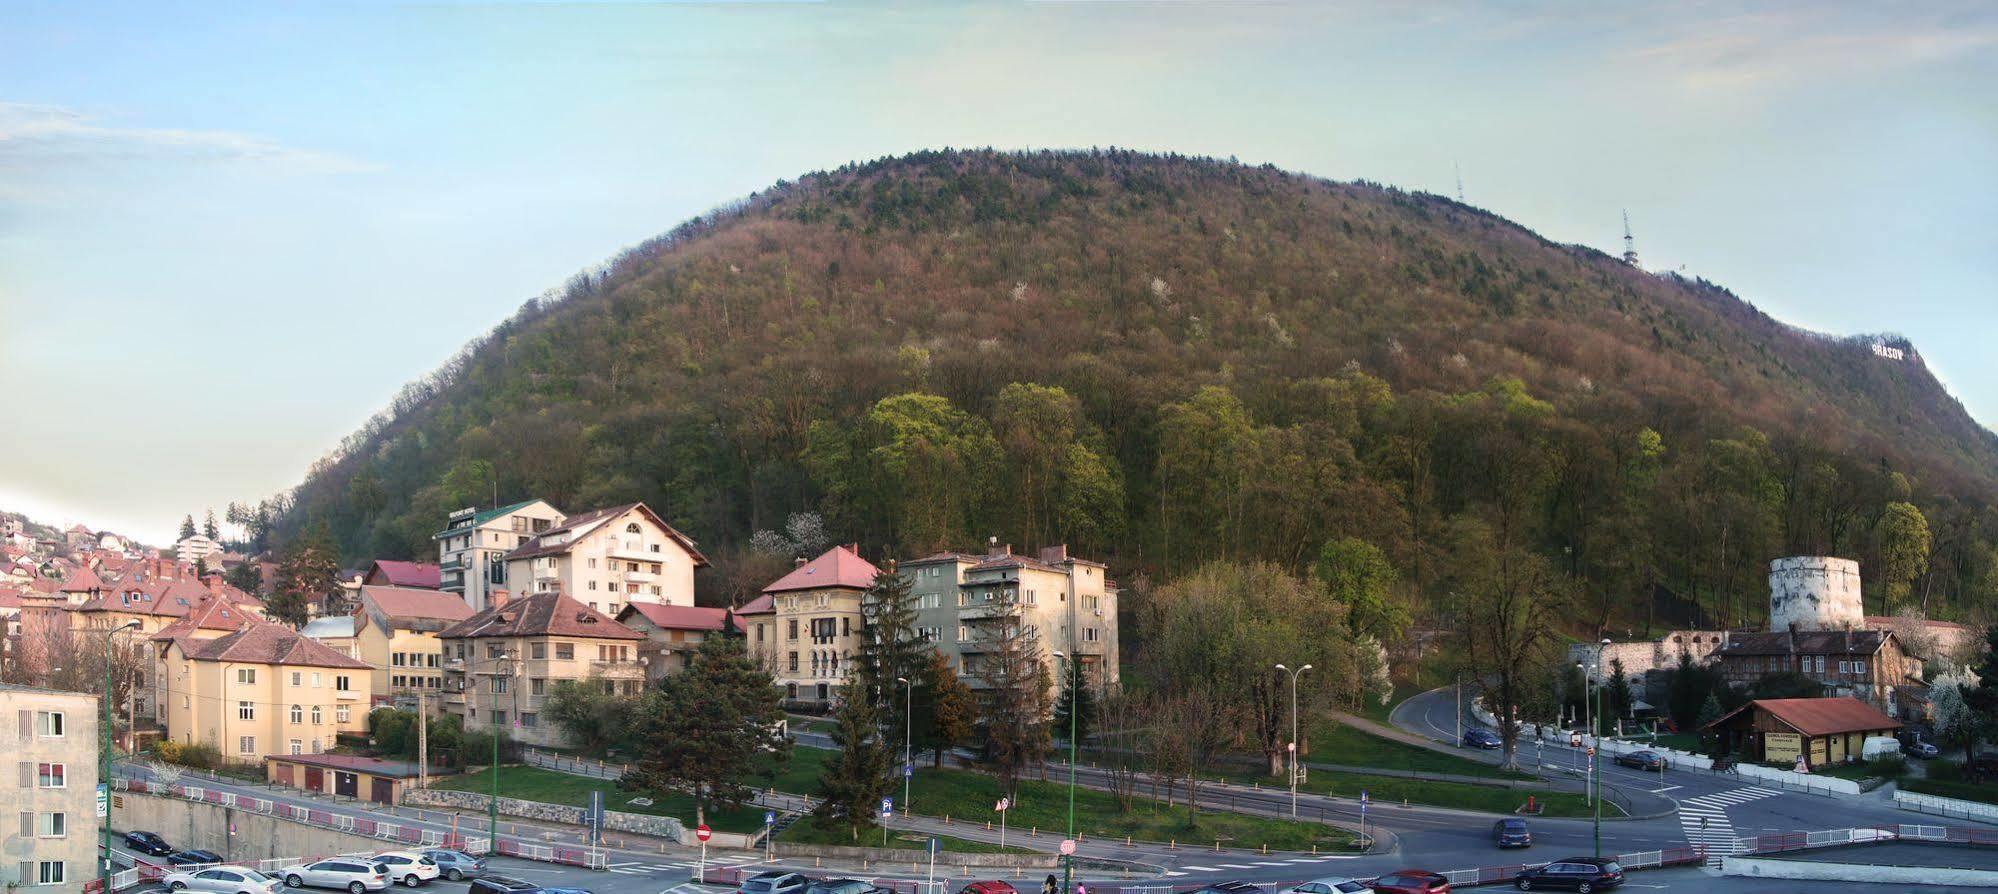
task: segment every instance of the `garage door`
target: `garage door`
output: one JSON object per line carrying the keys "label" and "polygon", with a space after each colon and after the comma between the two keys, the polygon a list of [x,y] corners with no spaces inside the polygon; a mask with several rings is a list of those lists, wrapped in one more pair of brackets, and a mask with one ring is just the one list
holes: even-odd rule
{"label": "garage door", "polygon": [[335,794],[341,796],[358,797],[358,776],[354,773],[335,770]]}
{"label": "garage door", "polygon": [[305,772],[305,778],[306,782],[303,788],[315,792],[324,792],[324,769],[317,767],[306,767]]}
{"label": "garage door", "polygon": [[294,766],[286,763],[277,763],[274,768],[275,781],[279,784],[289,787],[294,785]]}
{"label": "garage door", "polygon": [[393,780],[379,777],[372,777],[371,790],[369,800],[384,804],[392,804],[394,799],[393,788]]}

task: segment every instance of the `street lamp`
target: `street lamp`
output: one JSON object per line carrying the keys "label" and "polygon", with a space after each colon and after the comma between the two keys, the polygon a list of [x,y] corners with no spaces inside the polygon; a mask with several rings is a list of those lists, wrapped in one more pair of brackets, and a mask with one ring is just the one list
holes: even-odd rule
{"label": "street lamp", "polygon": [[490,775],[492,792],[489,803],[489,831],[488,854],[498,854],[497,806],[500,795],[500,780],[499,769],[500,755],[499,738],[503,729],[496,719],[499,702],[499,681],[503,675],[511,676],[503,664],[510,659],[510,653],[504,649],[491,656],[495,669],[490,676],[491,704],[488,717],[489,735],[491,742],[491,758]]}
{"label": "street lamp", "polygon": [[[1601,829],[1600,736],[1595,734],[1591,755],[1591,775],[1595,782],[1595,797],[1593,805],[1594,856],[1600,857],[1602,852],[1600,831]],[[1595,689],[1597,702],[1595,712],[1595,716],[1599,722],[1602,716],[1602,686],[1599,682]],[[1597,654],[1597,670],[1599,676],[1601,667],[1601,660],[1605,650],[1611,643],[1611,639],[1603,638]],[[1596,734],[1596,729],[1592,724],[1591,733]]]}
{"label": "street lamp", "polygon": [[1312,669],[1312,665],[1307,663],[1292,671],[1283,664],[1277,663],[1275,669],[1286,672],[1290,675],[1291,689],[1291,734],[1289,747],[1290,757],[1290,777],[1291,817],[1297,818],[1297,782],[1299,773],[1297,688],[1299,678],[1303,672]]}
{"label": "street lamp", "polygon": [[100,893],[107,894],[110,890],[110,869],[108,792],[112,743],[111,729],[112,673],[113,665],[110,642],[111,636],[123,631],[141,627],[141,622],[135,619],[116,627],[90,632],[102,632],[106,637],[104,654],[105,672],[99,747],[99,791],[104,793],[106,808],[99,820],[100,847],[103,851],[99,858]]}
{"label": "street lamp", "polygon": [[911,678],[899,677],[895,681],[905,684],[905,758],[904,769],[905,789],[902,809],[906,815],[911,809],[911,788],[913,772],[912,753],[912,694],[913,684]]}
{"label": "street lamp", "polygon": [[[1074,842],[1074,826],[1075,770],[1077,755],[1077,733],[1078,695],[1075,691],[1079,672],[1074,663],[1075,659],[1062,651],[1053,651],[1052,656],[1065,662],[1065,680],[1068,687],[1070,726],[1069,736],[1070,744],[1067,831],[1066,842]],[[1069,894],[1073,891],[1072,872],[1072,843],[1063,856],[1064,877],[1062,894]]]}

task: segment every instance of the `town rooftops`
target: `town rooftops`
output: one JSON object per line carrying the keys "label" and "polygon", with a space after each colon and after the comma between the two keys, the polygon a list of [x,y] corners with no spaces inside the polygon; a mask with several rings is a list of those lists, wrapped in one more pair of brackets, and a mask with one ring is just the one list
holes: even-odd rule
{"label": "town rooftops", "polygon": [[644,635],[617,622],[612,618],[565,595],[550,592],[493,605],[439,632],[439,638],[562,636],[630,640],[644,639]]}
{"label": "town rooftops", "polygon": [[1801,734],[1812,737],[1857,732],[1868,732],[1898,728],[1902,725],[1870,705],[1853,698],[1842,697],[1769,699],[1751,701],[1708,724],[1704,729],[1720,727],[1739,714],[1761,709],[1785,726]]}
{"label": "town rooftops", "polygon": [[60,588],[60,592],[68,593],[79,592],[89,592],[103,589],[105,585],[101,578],[88,565],[80,568],[64,582]]}
{"label": "town rooftops", "polygon": [[725,629],[729,613],[726,609],[691,606],[682,606],[640,602],[626,604],[617,617],[620,622],[627,622],[635,615],[641,616],[654,625],[662,629],[682,630],[719,631]]}
{"label": "town rooftops", "polygon": [[[318,754],[271,754],[264,757],[267,762],[274,761],[354,772],[361,772],[376,776],[392,778],[414,778],[422,775],[420,766],[414,762],[394,761],[356,755],[322,753]],[[433,765],[428,772],[431,776],[454,775],[457,770]]]}
{"label": "town rooftops", "polygon": [[1873,630],[1800,630],[1731,634],[1719,653],[1723,656],[1755,656],[1805,654],[1816,655],[1870,655],[1879,651],[1893,634],[1889,631]]}
{"label": "town rooftops", "polygon": [[643,503],[630,503],[596,510],[569,517],[562,522],[536,535],[504,557],[507,561],[568,553],[576,543],[602,526],[633,510],[639,511],[679,544],[692,556],[696,567],[705,567],[710,563],[691,539],[667,523]]}
{"label": "town rooftops", "polygon": [[408,561],[376,560],[365,577],[369,582],[387,586],[437,590],[441,584],[440,565]]}
{"label": "town rooftops", "polygon": [[195,605],[184,615],[164,627],[149,638],[156,642],[181,642],[196,638],[199,631],[236,631],[248,624],[258,623],[257,619],[245,608],[224,599],[208,599]]}
{"label": "town rooftops", "polygon": [[433,535],[433,539],[440,539],[446,536],[452,536],[477,527],[492,520],[525,508],[537,502],[543,502],[539,497],[504,506],[476,512],[468,522],[449,527]]}
{"label": "town rooftops", "polygon": [[850,546],[834,546],[815,559],[801,564],[763,589],[764,594],[826,588],[870,589],[879,572],[878,568],[861,557]]}
{"label": "town rooftops", "polygon": [[338,668],[370,669],[370,665],[340,653],[283,625],[265,622],[258,622],[215,639],[184,641],[180,644],[190,659],[201,661],[217,661]]}
{"label": "town rooftops", "polygon": [[419,629],[425,621],[446,625],[470,618],[475,612],[458,594],[438,590],[369,585],[360,587],[361,610],[377,620],[402,629]]}

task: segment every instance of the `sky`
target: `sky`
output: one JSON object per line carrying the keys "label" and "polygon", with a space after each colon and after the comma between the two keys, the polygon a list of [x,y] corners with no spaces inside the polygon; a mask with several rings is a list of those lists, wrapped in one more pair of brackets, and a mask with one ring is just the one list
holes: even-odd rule
{"label": "sky", "polygon": [[410,381],[562,279],[692,215],[802,173],[931,147],[1120,147],[1227,157],[1343,180],[1362,179],[1451,194],[1460,170],[1466,199],[1553,238],[1619,252],[1626,208],[1646,265],[1710,278],[1786,322],[1837,334],[1900,332],[1984,425],[1998,426],[1998,71],[1998,5],[1982,2],[1919,4],[1284,3],[674,4],[117,4],[19,1],[0,7],[0,357],[10,412],[0,431],[0,508],[168,542],[182,516],[285,490]]}

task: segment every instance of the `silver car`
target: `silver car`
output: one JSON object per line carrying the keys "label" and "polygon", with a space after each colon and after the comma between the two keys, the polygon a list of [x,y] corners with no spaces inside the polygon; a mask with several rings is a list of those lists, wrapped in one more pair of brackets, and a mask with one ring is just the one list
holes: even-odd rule
{"label": "silver car", "polygon": [[1364,894],[1372,889],[1369,886],[1355,879],[1334,877],[1309,881],[1284,889],[1280,894]]}
{"label": "silver car", "polygon": [[344,858],[332,858],[282,870],[279,874],[289,888],[297,888],[306,886],[347,890],[351,894],[364,894],[369,891],[382,891],[390,886],[387,866],[362,859]]}
{"label": "silver car", "polygon": [[484,860],[458,851],[443,849],[427,849],[419,852],[424,856],[430,858],[442,871],[446,878],[455,881],[478,877],[484,873],[486,866]]}
{"label": "silver car", "polygon": [[280,880],[253,869],[231,866],[222,866],[195,871],[169,873],[161,880],[172,891],[215,892],[219,894],[274,894],[283,886]]}

